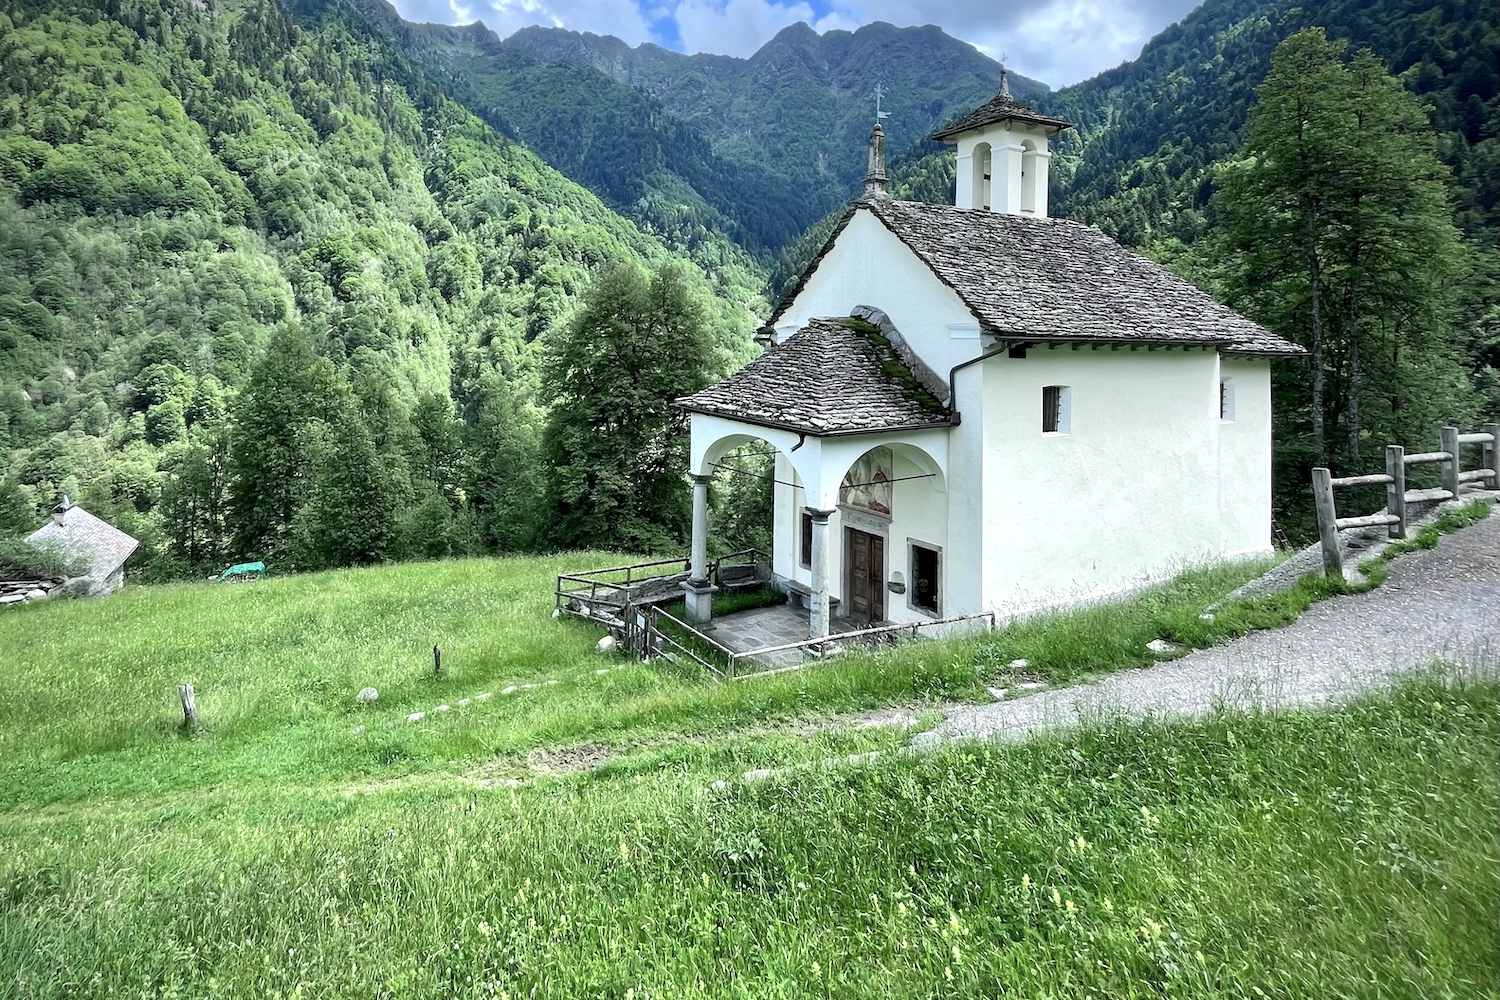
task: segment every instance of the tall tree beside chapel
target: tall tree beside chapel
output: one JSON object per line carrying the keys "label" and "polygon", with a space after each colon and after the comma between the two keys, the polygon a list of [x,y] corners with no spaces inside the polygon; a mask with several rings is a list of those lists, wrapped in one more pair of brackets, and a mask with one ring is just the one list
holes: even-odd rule
{"label": "tall tree beside chapel", "polygon": [[1469,253],[1455,225],[1447,194],[1448,170],[1435,155],[1433,134],[1425,110],[1367,49],[1345,61],[1346,44],[1313,27],[1290,36],[1279,45],[1250,115],[1240,157],[1221,172],[1214,204],[1220,220],[1218,245],[1231,305],[1311,349],[1311,370],[1289,365],[1279,373],[1279,451],[1284,460],[1355,465],[1368,464],[1364,442],[1426,441],[1438,424],[1470,416],[1477,403],[1456,344],[1454,293],[1469,271]]}
{"label": "tall tree beside chapel", "polygon": [[668,264],[649,277],[632,266],[616,266],[599,273],[575,319],[554,335],[545,360],[543,390],[551,409],[546,428],[548,542],[563,547],[603,547],[643,551],[677,548],[686,536],[690,520],[689,493],[681,471],[687,467],[686,422],[673,400],[707,386],[723,367],[702,308],[677,267]]}

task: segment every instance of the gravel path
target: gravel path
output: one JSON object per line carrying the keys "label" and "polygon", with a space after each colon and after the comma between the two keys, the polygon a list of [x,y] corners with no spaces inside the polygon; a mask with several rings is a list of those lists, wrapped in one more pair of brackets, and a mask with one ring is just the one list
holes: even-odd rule
{"label": "gravel path", "polygon": [[1340,700],[1389,683],[1399,674],[1422,668],[1437,658],[1490,672],[1500,670],[1500,511],[1473,526],[1442,537],[1435,548],[1398,557],[1384,585],[1363,594],[1333,598],[1314,605],[1289,627],[1260,632],[1153,667],[1114,674],[1094,684],[1046,691],[1013,700],[963,709],[914,741],[917,747],[956,738],[987,738],[1016,741],[1036,732],[1114,715],[1199,716],[1221,703],[1241,707],[1317,706]]}

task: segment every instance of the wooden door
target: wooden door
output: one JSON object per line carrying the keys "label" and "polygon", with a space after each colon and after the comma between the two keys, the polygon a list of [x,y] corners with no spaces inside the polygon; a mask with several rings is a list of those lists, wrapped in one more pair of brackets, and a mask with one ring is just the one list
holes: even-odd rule
{"label": "wooden door", "polygon": [[847,533],[847,599],[850,617],[867,621],[877,621],[884,618],[884,564],[883,549],[884,541],[881,537],[851,528]]}

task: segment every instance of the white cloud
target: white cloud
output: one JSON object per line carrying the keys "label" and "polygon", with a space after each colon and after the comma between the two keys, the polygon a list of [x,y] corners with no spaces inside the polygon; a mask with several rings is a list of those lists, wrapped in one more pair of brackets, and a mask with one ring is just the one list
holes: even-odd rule
{"label": "white cloud", "polygon": [[852,29],[863,23],[836,9],[819,19],[807,2],[780,4],[767,0],[683,0],[676,8],[675,18],[684,52],[706,52],[743,57],[751,55],[780,30],[799,21],[807,22],[820,33],[837,28]]}

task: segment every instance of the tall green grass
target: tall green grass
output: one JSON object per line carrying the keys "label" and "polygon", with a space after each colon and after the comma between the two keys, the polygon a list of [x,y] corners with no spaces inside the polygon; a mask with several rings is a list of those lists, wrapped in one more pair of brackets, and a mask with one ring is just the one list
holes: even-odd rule
{"label": "tall green grass", "polygon": [[[1026,655],[1055,680],[1149,661],[1144,644],[1175,620],[1188,621],[1262,567],[1245,565],[1196,570],[1128,602],[1039,618],[994,635],[908,645],[879,655],[857,651],[796,673],[727,684],[665,664],[641,666],[593,652],[599,632],[585,623],[550,617],[555,574],[584,568],[602,557],[586,554],[551,559],[469,560],[332,572],[233,586],[203,583],[127,589],[105,601],[44,603],[0,616],[5,660],[0,675],[0,806],[170,793],[223,784],[387,778],[523,755],[536,747],[599,743],[620,748],[844,711],[939,699],[984,698],[996,665]],[[192,738],[183,733],[175,686],[193,682],[204,730]],[[380,691],[375,705],[360,705],[354,695],[367,685]],[[443,675],[433,676],[431,646],[443,648]]]}
{"label": "tall green grass", "polygon": [[1494,681],[1422,682],[1329,714],[1223,715],[1195,723],[1112,723],[1018,747],[964,746],[917,759],[889,756],[866,768],[796,770],[757,784],[707,790],[721,760],[625,760],[597,772],[479,793],[457,781],[399,784],[352,797],[341,788],[226,790],[154,801],[0,816],[0,983],[9,996],[230,997],[997,997],[1493,996],[1500,986],[1493,934],[1500,921],[1496,858],[1500,851],[1500,689]]}

